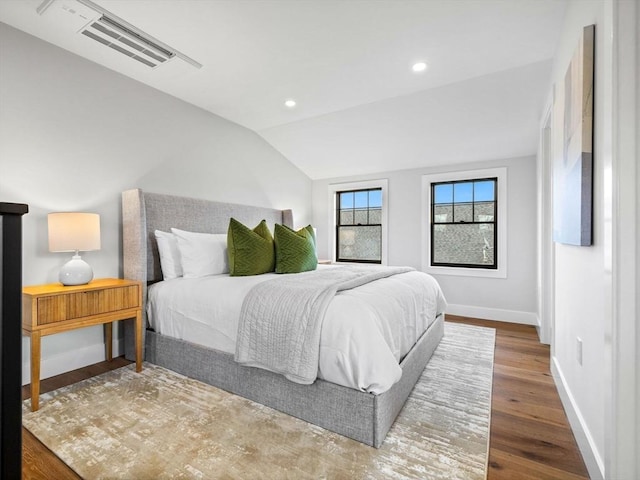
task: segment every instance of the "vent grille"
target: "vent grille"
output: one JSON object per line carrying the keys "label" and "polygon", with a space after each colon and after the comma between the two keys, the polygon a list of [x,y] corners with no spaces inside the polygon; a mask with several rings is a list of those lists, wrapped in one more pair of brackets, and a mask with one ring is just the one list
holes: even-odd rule
{"label": "vent grille", "polygon": [[87,37],[92,39],[150,67],[154,68],[161,65],[174,57],[176,53],[165,48],[152,40],[103,14],[99,19],[91,23],[80,32]]}

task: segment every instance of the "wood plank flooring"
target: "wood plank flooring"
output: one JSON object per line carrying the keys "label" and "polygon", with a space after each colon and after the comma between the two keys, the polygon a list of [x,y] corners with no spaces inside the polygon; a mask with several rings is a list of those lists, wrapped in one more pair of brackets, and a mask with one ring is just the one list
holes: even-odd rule
{"label": "wood plank flooring", "polygon": [[[488,480],[516,479],[521,480],[573,480],[588,479],[588,474],[569,425],[550,373],[549,358],[549,347],[539,343],[535,329],[530,326],[488,321],[447,315],[449,321],[497,328],[496,339]],[[80,478],[23,427],[23,480],[57,479],[64,480]],[[120,356],[111,362],[103,362],[41,381],[42,393],[68,385],[130,363]],[[29,385],[23,387],[23,399],[29,398]]]}
{"label": "wood plank flooring", "polygon": [[447,315],[448,321],[496,328],[496,344],[494,366],[488,480],[516,479],[521,480],[565,480],[589,479],[588,474],[566,416],[550,372],[550,347],[540,344],[535,327],[523,325],[472,319]]}

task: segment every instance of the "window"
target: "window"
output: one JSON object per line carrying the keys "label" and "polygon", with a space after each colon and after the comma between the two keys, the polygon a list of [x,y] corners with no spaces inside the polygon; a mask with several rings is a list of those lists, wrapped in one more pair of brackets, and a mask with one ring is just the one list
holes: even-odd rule
{"label": "window", "polygon": [[493,269],[497,269],[497,257],[495,253],[497,247],[496,236],[496,206],[497,178],[431,183],[431,266],[457,266]]}
{"label": "window", "polygon": [[491,169],[430,175],[423,176],[423,270],[433,274],[444,274],[506,278],[506,168]]}
{"label": "window", "polygon": [[336,215],[337,220],[336,231],[336,260],[341,261],[375,263],[381,263],[382,225],[382,193],[381,188],[362,190],[337,192],[336,204],[338,208]]}
{"label": "window", "polygon": [[386,203],[386,180],[378,180],[343,184],[329,185],[330,203],[333,207],[331,218],[331,227],[334,232],[332,243],[333,259],[338,262],[349,262],[386,264],[386,226],[387,222]]}

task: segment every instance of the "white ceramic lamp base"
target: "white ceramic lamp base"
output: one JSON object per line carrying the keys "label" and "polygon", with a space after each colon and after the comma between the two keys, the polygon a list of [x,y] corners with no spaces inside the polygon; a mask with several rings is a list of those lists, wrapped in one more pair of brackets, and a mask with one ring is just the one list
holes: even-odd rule
{"label": "white ceramic lamp base", "polygon": [[59,273],[59,280],[64,286],[77,285],[83,285],[89,283],[93,277],[93,272],[91,266],[83,260],[81,259],[80,255],[77,254],[72,257],[72,259],[63,266]]}

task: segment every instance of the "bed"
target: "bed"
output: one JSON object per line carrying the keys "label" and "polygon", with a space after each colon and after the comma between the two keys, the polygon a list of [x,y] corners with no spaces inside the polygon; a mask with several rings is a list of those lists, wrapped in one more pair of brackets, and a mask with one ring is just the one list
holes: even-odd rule
{"label": "bed", "polygon": [[[440,311],[435,313],[424,333],[417,334],[418,340],[400,359],[400,378],[380,393],[364,391],[341,381],[331,381],[331,375],[322,376],[308,385],[293,382],[277,373],[236,363],[230,349],[216,344],[201,344],[190,337],[178,338],[169,334],[170,329],[162,328],[162,308],[155,307],[151,310],[155,328],[147,328],[144,333],[144,356],[145,360],[218,387],[374,447],[379,447],[443,335],[444,329],[444,314]],[[136,188],[122,193],[123,233],[123,260],[125,277],[143,282],[143,300],[146,306],[150,286],[153,298],[163,283],[160,262],[154,231],[169,231],[172,227],[190,231],[222,234],[226,233],[231,216],[248,225],[258,224],[264,218],[271,227],[276,223],[293,226],[292,211],[247,206],[145,192]],[[134,353],[134,334],[132,325],[125,323],[125,355],[131,359]]]}

